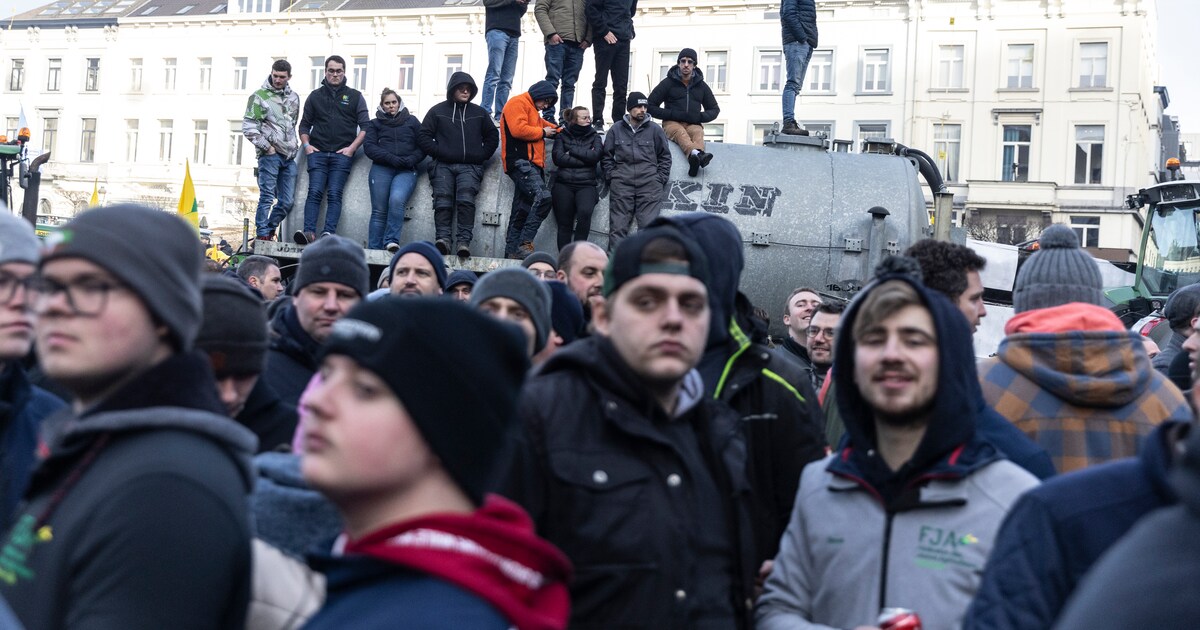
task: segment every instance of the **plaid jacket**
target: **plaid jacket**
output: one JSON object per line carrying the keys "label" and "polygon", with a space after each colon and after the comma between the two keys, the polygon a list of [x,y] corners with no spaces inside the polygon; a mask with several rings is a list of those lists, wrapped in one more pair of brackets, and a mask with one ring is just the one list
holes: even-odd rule
{"label": "plaid jacket", "polygon": [[979,375],[986,402],[1049,452],[1059,473],[1065,473],[1109,460],[1137,455],[1142,439],[1164,420],[1190,421],[1193,414],[1180,391],[1152,367],[1138,335],[1127,331],[1077,331],[1056,333],[1019,333],[1009,335],[1000,345],[998,355],[979,363]]}

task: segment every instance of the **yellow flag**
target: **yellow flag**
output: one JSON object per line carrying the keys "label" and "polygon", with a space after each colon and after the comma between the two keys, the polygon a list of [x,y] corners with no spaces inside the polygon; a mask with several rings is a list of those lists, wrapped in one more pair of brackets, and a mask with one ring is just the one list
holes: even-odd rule
{"label": "yellow flag", "polygon": [[199,231],[199,224],[198,207],[193,183],[190,173],[190,164],[185,162],[185,176],[182,191],[177,210],[178,214],[186,220],[198,233]]}
{"label": "yellow flag", "polygon": [[99,205],[98,188],[98,179],[94,179],[94,185],[93,192],[89,202],[89,206],[94,207]]}

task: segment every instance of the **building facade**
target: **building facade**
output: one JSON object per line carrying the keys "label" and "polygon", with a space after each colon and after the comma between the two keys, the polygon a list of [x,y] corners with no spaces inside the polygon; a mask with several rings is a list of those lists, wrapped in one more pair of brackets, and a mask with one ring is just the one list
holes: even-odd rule
{"label": "building facade", "polygon": [[[1155,181],[1161,149],[1159,125],[1167,99],[1156,91],[1155,2],[1146,0],[1099,3],[1085,0],[817,0],[820,36],[797,107],[797,118],[811,130],[838,139],[890,138],[934,156],[955,198],[956,217],[978,236],[1018,243],[1048,222],[1069,223],[1095,253],[1124,261],[1136,247],[1141,221],[1123,207],[1124,196]],[[416,116],[445,97],[447,77],[465,69],[481,83],[487,61],[480,0],[61,0],[18,16],[0,34],[0,112],[14,128],[22,108],[34,135],[30,145],[52,152],[39,201],[41,215],[71,215],[100,186],[104,202],[131,200],[173,208],[188,160],[203,214],[210,224],[236,223],[253,214],[256,192],[253,148],[240,137],[240,120],[247,96],[266,79],[273,58],[287,58],[293,65],[292,87],[305,97],[320,81],[324,57],[336,53],[346,58],[348,82],[374,103],[383,87],[393,87]],[[721,116],[705,128],[710,141],[756,143],[779,121],[783,68],[777,3],[746,0],[736,3],[641,0],[631,58],[630,90],[650,91],[685,46],[698,50],[700,67],[721,104]],[[531,10],[525,21],[513,94],[544,77],[543,42]],[[588,54],[577,90],[576,104],[588,105],[594,64]]]}

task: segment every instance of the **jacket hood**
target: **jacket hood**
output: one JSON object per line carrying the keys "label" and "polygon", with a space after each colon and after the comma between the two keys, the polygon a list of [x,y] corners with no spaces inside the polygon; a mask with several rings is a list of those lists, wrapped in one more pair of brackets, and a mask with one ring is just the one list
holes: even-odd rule
{"label": "jacket hood", "polygon": [[[975,437],[975,413],[985,405],[975,366],[971,330],[961,312],[940,293],[926,289],[921,283],[905,274],[883,274],[859,293],[847,308],[840,325],[844,332],[837,338],[831,375],[841,385],[836,388],[837,404],[847,432],[842,444],[850,447],[849,458],[875,487],[901,487],[910,480],[922,474]],[[865,297],[882,282],[899,279],[914,288],[931,315],[937,336],[939,377],[930,421],[921,442],[909,462],[893,473],[876,452],[877,445],[873,411],[855,384],[855,351],[851,333]],[[985,453],[972,453],[969,459],[983,464],[988,459]]]}
{"label": "jacket hood", "polygon": [[305,331],[300,324],[294,305],[289,302],[274,314],[270,322],[270,349],[281,352],[293,358],[300,363],[312,369],[317,369],[317,354],[321,345]]}
{"label": "jacket hood", "polygon": [[471,75],[465,72],[459,71],[452,74],[447,84],[446,97],[447,101],[453,101],[453,89],[457,86],[464,83],[468,84],[470,88],[471,100],[475,98],[478,92],[478,87]]}
{"label": "jacket hood", "polygon": [[532,520],[519,506],[496,495],[488,495],[483,506],[471,514],[433,514],[393,525],[354,541],[338,540],[334,547],[346,554],[362,554],[438,577],[476,594],[490,603],[520,630],[552,630],[566,627],[570,608],[567,584],[573,571],[565,555],[535,533]]}
{"label": "jacket hood", "polygon": [[282,90],[278,90],[273,87],[270,75],[269,75],[264,81],[261,87],[275,93],[286,95],[293,93],[289,82]]}
{"label": "jacket hood", "polygon": [[725,343],[728,339],[731,320],[736,311],[736,304],[740,277],[744,267],[744,261],[742,237],[736,226],[726,219],[712,214],[699,212],[689,212],[661,218],[651,223],[651,226],[665,224],[674,226],[696,241],[708,258],[709,270],[708,290],[711,318],[707,348],[712,348]]}
{"label": "jacket hood", "polygon": [[[704,77],[702,72],[699,68],[694,66],[691,80],[688,84],[689,87],[698,85],[704,82]],[[683,83],[682,74],[677,64],[670,68],[666,77],[672,79],[682,84]]]}
{"label": "jacket hood", "polygon": [[382,107],[378,107],[375,113],[377,120],[390,127],[398,126],[406,121],[410,114],[406,107],[403,106],[403,102],[401,102],[401,106],[396,114],[389,114],[384,111]]}
{"label": "jacket hood", "polygon": [[1075,303],[1052,308],[1032,310],[1013,318],[1005,328],[1011,333],[999,345],[998,359],[1055,396],[1073,405],[1096,408],[1115,408],[1129,404],[1145,391],[1154,371],[1139,335],[1123,328],[1116,316],[1102,307]]}

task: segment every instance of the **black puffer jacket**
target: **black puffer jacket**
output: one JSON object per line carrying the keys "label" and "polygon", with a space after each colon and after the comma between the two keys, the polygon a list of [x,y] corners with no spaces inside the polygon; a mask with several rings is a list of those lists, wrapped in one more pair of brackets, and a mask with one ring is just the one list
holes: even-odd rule
{"label": "black puffer jacket", "polygon": [[816,21],[816,9],[814,0],[783,0],[780,7],[780,15],[782,26],[782,43],[787,44],[796,42],[807,43],[815,49],[818,45],[818,31]]}
{"label": "black puffer jacket", "polygon": [[709,85],[704,81],[703,74],[698,68],[694,69],[690,80],[685,86],[678,65],[669,70],[667,75],[651,92],[648,97],[648,110],[652,116],[658,119],[693,124],[704,124],[712,121],[719,115],[720,109]]}
{"label": "black puffer jacket", "polygon": [[415,117],[410,114],[407,108],[402,108],[394,115],[390,115],[381,110],[377,110],[376,117],[367,125],[364,146],[365,153],[372,161],[394,168],[406,170],[413,170],[425,156],[416,139],[421,126]]}
{"label": "black puffer jacket", "polygon": [[588,0],[585,11],[586,17],[592,28],[592,32],[596,41],[602,40],[608,32],[612,32],[617,39],[623,41],[630,41],[636,37],[633,21],[637,6],[637,0]]}
{"label": "black puffer jacket", "polygon": [[553,161],[557,168],[556,182],[579,186],[595,185],[597,181],[597,165],[602,157],[603,147],[602,139],[592,126],[580,126],[571,124],[557,136],[553,146]]}
{"label": "black puffer jacket", "polygon": [[478,94],[478,88],[472,77],[464,72],[455,72],[447,85],[447,100],[432,106],[425,115],[418,134],[418,143],[422,151],[439,162],[450,164],[468,164],[481,165],[492,157],[499,145],[499,133],[488,112],[478,105],[471,102],[460,104],[454,101],[452,90],[456,85],[469,84],[472,99]]}

